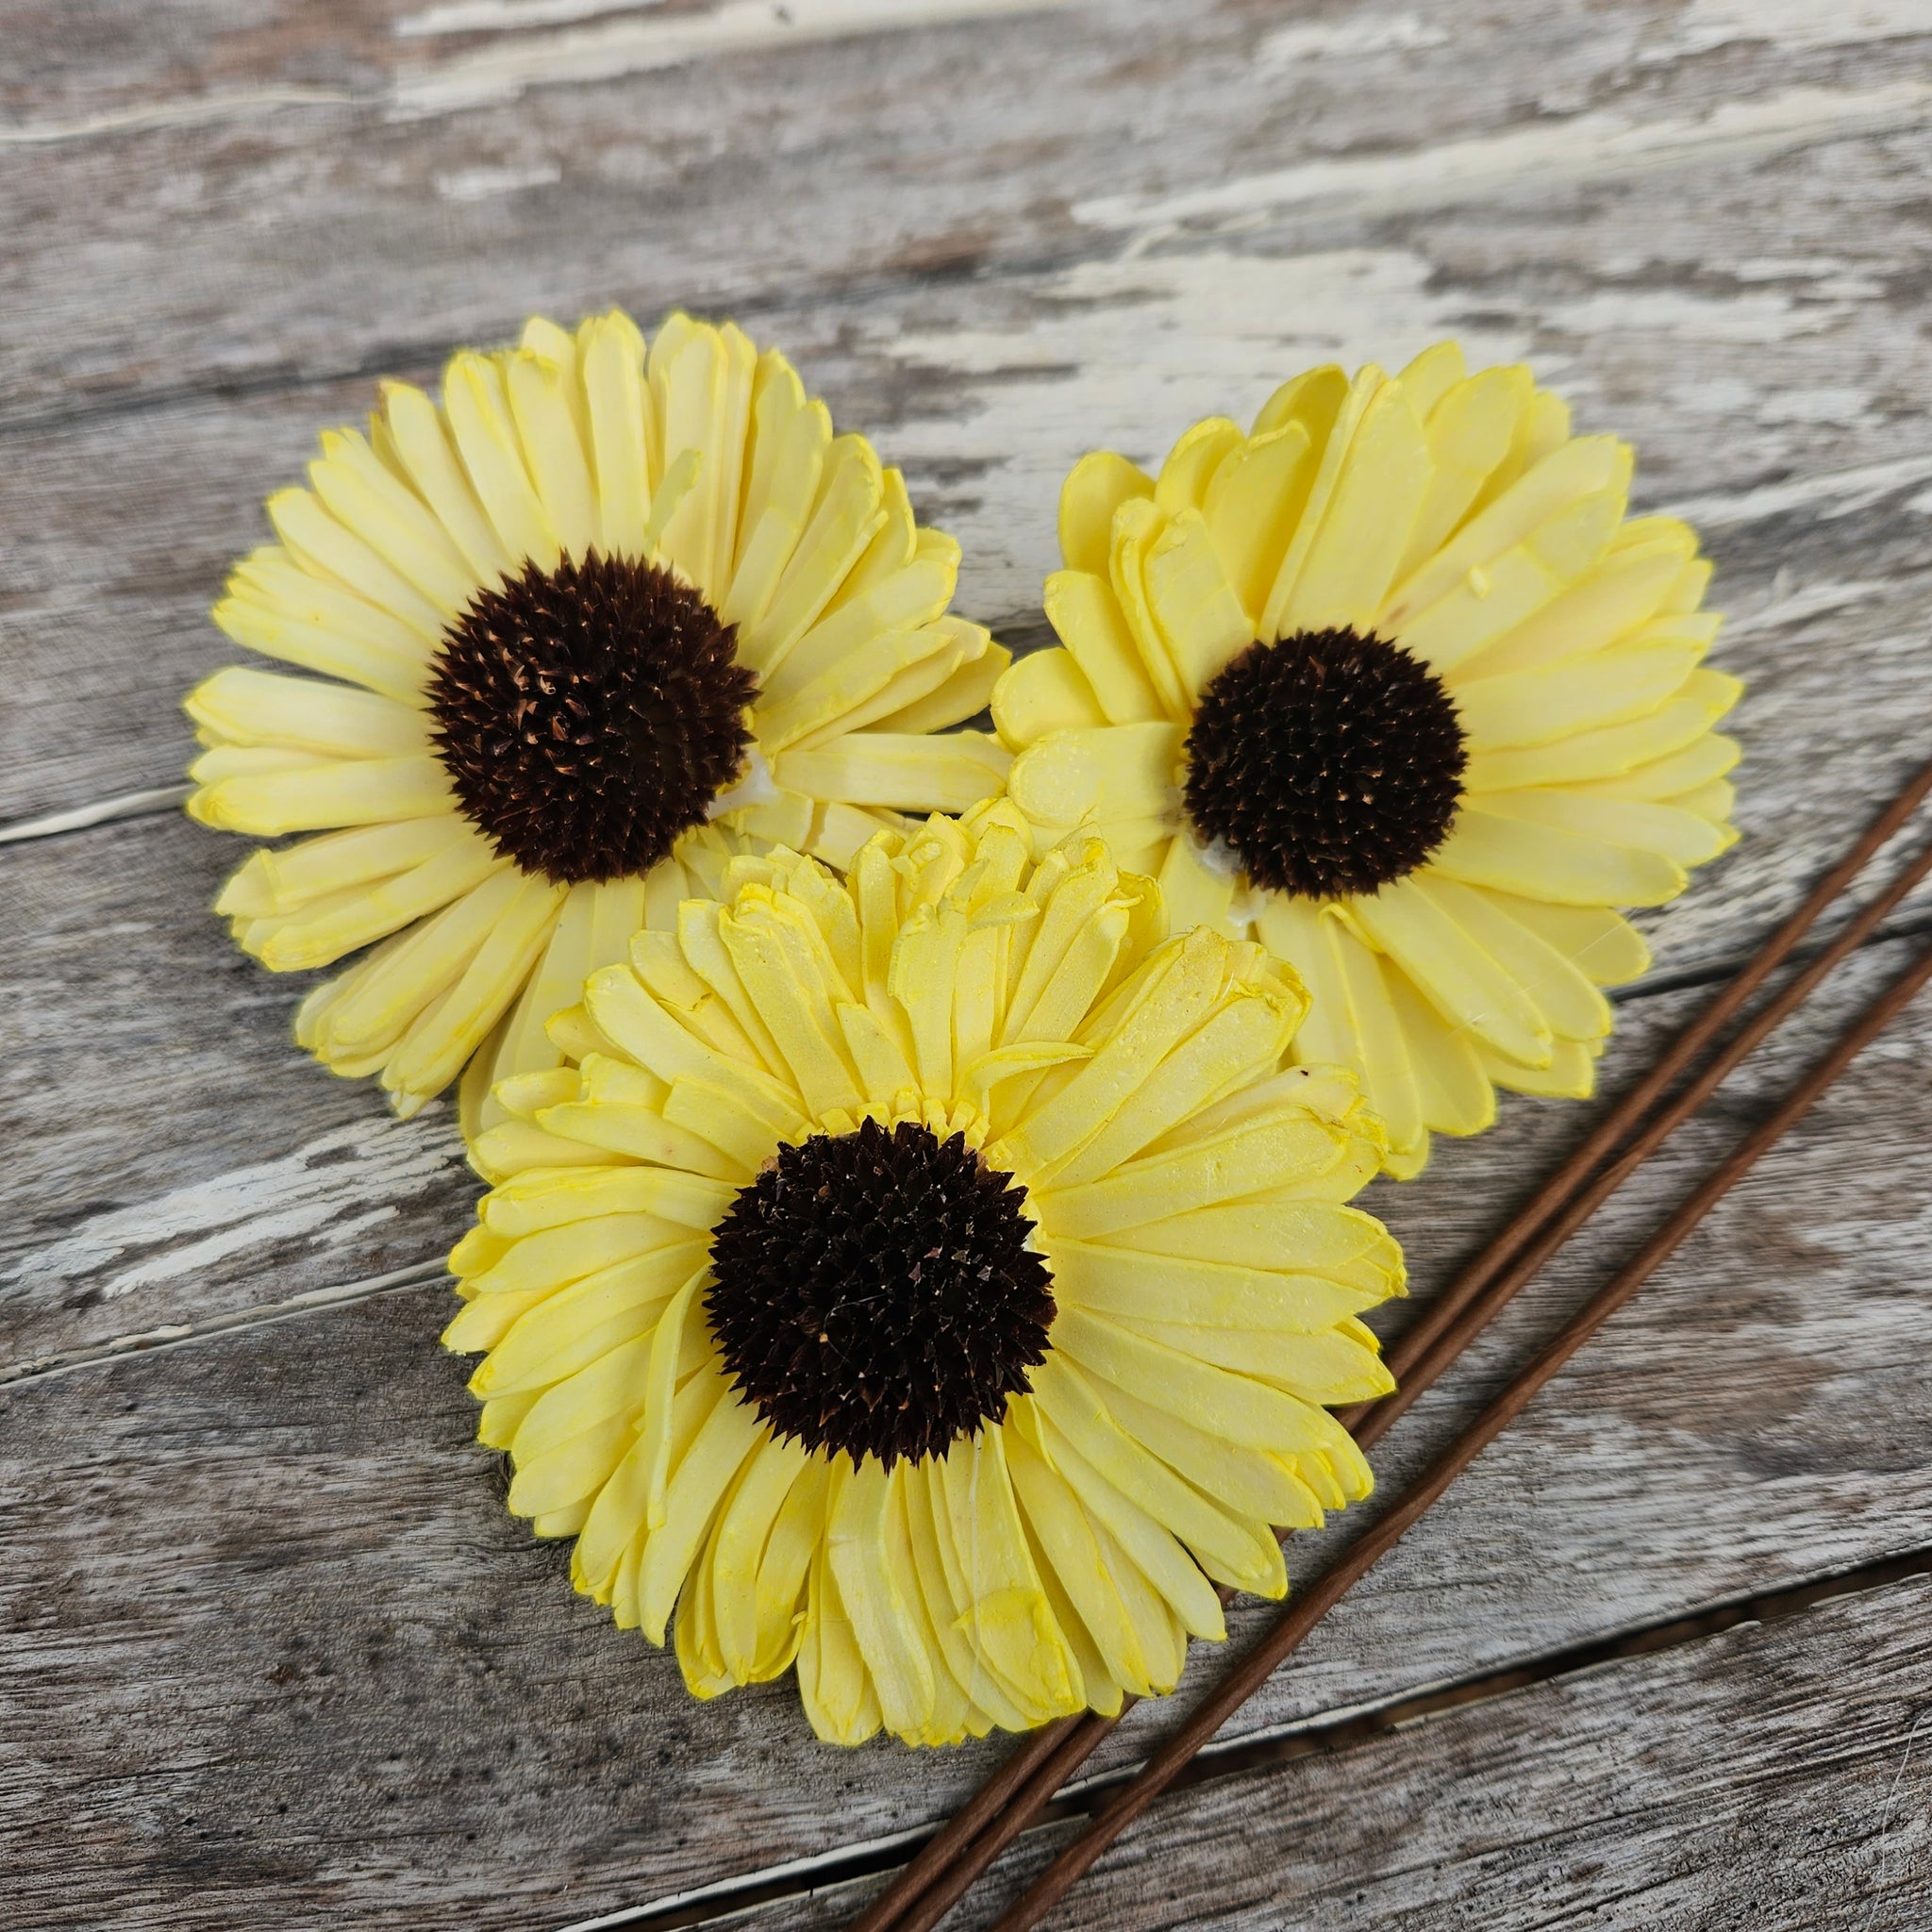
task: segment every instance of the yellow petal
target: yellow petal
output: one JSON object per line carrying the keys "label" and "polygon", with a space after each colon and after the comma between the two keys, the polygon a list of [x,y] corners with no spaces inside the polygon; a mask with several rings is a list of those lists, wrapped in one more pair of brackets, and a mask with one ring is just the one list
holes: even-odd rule
{"label": "yellow petal", "polygon": [[854,732],[805,751],[785,752],[773,763],[775,782],[811,796],[864,806],[884,806],[906,811],[959,811],[998,793],[1012,756],[990,735],[962,731],[931,738],[879,732]]}
{"label": "yellow petal", "polygon": [[1043,602],[1046,616],[1091,689],[1102,716],[1091,722],[1122,724],[1158,720],[1162,708],[1143,667],[1141,651],[1107,576],[1064,570],[1047,578]]}
{"label": "yellow petal", "polygon": [[1315,470],[1309,431],[1302,422],[1292,421],[1232,452],[1214,473],[1204,507],[1209,535],[1228,581],[1247,616],[1252,630],[1258,625],[1269,591],[1306,504]]}
{"label": "yellow petal", "polygon": [[993,720],[1002,742],[1014,751],[1023,750],[1053,731],[1096,726],[1108,722],[1091,684],[1070,653],[1063,648],[1038,651],[1014,662],[998,680],[991,698]]}
{"label": "yellow petal", "polygon": [[1075,464],[1061,487],[1058,512],[1058,533],[1061,556],[1067,569],[1106,577],[1108,570],[1113,515],[1123,502],[1154,494],[1154,481],[1128,460],[1108,451],[1087,454]]}
{"label": "yellow petal", "polygon": [[1465,800],[1448,840],[1430,857],[1429,869],[1463,882],[1525,897],[1575,906],[1659,905],[1682,891],[1689,878],[1682,867],[1665,857],[1489,808],[1494,794],[1484,794],[1482,801]]}
{"label": "yellow petal", "polygon": [[1338,626],[1371,629],[1388,591],[1430,484],[1430,460],[1422,425],[1400,381],[1382,384],[1364,408],[1344,463],[1302,566],[1275,617],[1274,635]]}
{"label": "yellow petal", "polygon": [[1173,517],[1187,509],[1200,510],[1218,468],[1244,441],[1238,425],[1226,417],[1214,417],[1196,422],[1178,440],[1164,461],[1156,484],[1155,499],[1159,508]]}
{"label": "yellow petal", "polygon": [[1056,733],[1022,752],[1008,775],[1008,793],[1029,819],[1044,826],[1071,827],[1091,820],[1162,815],[1175,808],[1178,799],[1176,774],[1183,736],[1182,727],[1163,722]]}

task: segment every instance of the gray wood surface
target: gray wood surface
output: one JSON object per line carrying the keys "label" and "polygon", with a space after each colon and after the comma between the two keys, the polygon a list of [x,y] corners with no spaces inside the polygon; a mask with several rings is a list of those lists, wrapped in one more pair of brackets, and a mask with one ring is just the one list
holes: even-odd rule
{"label": "gray wood surface", "polygon": [[[418,1282],[461,1224],[472,1191],[444,1112],[406,1124],[295,1056],[285,1034],[299,988],[235,957],[205,908],[236,849],[167,815],[38,837],[33,821],[170,785],[187,753],[178,694],[230,652],[202,612],[322,427],[360,414],[377,372],[430,376],[449,346],[607,302],[732,308],[906,467],[922,511],[965,542],[961,608],[1031,642],[1059,474],[1095,441],[1150,458],[1193,415],[1253,407],[1284,369],[1332,355],[1393,361],[1451,330],[1480,355],[1531,355],[1586,423],[1635,438],[1644,503],[1690,507],[1720,567],[1721,663],[1747,677],[1739,847],[1653,921],[1660,974],[1627,1000],[1607,1078],[1627,1078],[1932,743],[1923,217],[1932,139],[1932,18],[1917,1],[1479,6],[1443,19],[1400,7],[793,0],[790,27],[761,8],[473,0],[444,7],[223,0],[14,8],[0,45],[0,884],[5,1219],[0,1222],[0,1924],[564,1925],[936,1823],[998,1755],[826,1754],[779,1690],[692,1707],[671,1661],[608,1628],[504,1514],[458,1367],[433,1349],[445,1291]],[[1244,1732],[1322,1718],[1932,1543],[1932,1405],[1924,1379],[1932,1016],[1913,1015],[1243,1716]],[[1793,1074],[1831,1023],[1906,956],[1888,943],[1768,1057],[1377,1456],[1387,1491]],[[1405,1236],[1422,1297],[1583,1127],[1586,1109],[1516,1101],[1500,1130],[1370,1201]],[[1377,1806],[1427,1805],[1435,1835],[1336,1924],[1482,1924],[1531,1855],[1428,1792],[1435,1761],[1361,1774]],[[1799,1737],[1846,1724],[1842,1660],[1800,1623],[1787,1674],[1728,1640],[1684,1695],[1686,1767],[1773,1694]],[[1597,1834],[1635,1874],[1627,1924],[1807,1924],[1807,1841],[1766,1826],[1725,1918],[1674,1882],[1650,1827],[1614,1811]],[[1470,1747],[1496,1791],[1523,1766],[1523,1845],[1592,1778],[1604,1719],[1561,1702]],[[1239,1859],[1241,1924],[1275,1924],[1318,1881],[1347,1905],[1347,1840],[1323,1837],[1303,1864]],[[1228,1857],[1205,1811],[1148,1908],[1193,1924]],[[1751,1774],[1776,1819],[1814,1807],[1818,1773]],[[1923,1862],[1872,1891],[1871,1924],[1924,1885]],[[1296,1768],[1316,1813],[1355,1760]],[[1554,1892],[1520,1924],[1569,1924],[1588,1908]],[[150,1358],[66,1370],[76,1358],[165,1342]],[[1174,1720],[1139,1712],[1108,1762]],[[1291,1553],[1307,1575],[1352,1524]],[[1907,1629],[1908,1608],[1874,1598],[1874,1628]],[[1853,1926],[1863,1866],[1834,1891]]]}
{"label": "gray wood surface", "polygon": [[[1260,1774],[1220,1779],[1165,1800],[1088,1878],[1051,1922],[1058,1927],[1128,1932],[1212,1927],[1217,1932],[1357,1932],[1357,1928],[1420,1925],[1519,1932],[1588,1925],[1592,1931],[1912,1932],[1924,1925],[1932,1882],[1932,1665],[1921,1634],[1932,1590],[1923,1578],[1653,1656],[1621,1659]],[[735,1920],[749,1932],[803,1932],[842,1924],[872,1895],[872,1884],[848,1884]],[[986,1899],[1005,1903],[1073,1832],[1061,1824],[1020,1848]]]}

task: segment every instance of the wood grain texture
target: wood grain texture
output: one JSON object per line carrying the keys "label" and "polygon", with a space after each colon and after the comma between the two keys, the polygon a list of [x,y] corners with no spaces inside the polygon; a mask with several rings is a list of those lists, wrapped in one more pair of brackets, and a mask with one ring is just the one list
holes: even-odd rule
{"label": "wood grain texture", "polygon": [[[1740,1628],[1664,1654],[1621,1660],[1415,1724],[1367,1744],[1214,1782],[1167,1799],[1108,1855],[1047,1922],[1058,1932],[1214,1928],[1214,1932],[1353,1932],[1418,1926],[1529,1932],[1585,1925],[1600,1932],[1916,1932],[1932,1891],[1932,1658],[1920,1637],[1932,1588],[1920,1580],[1838,1600],[1771,1626]],[[750,1932],[813,1932],[845,1924],[872,1892],[868,1883],[748,1913],[733,1922]],[[956,1923],[986,1925],[1073,1830],[1060,1825],[1020,1846]]]}
{"label": "wood grain texture", "polygon": [[[670,1658],[613,1631],[507,1516],[456,1365],[433,1348],[446,1296],[423,1290],[0,1393],[0,1570],[8,1634],[0,1707],[18,1730],[0,1764],[0,1849],[51,1924],[92,1923],[112,1900],[128,1924],[203,1928],[244,1924],[268,1902],[360,1924],[564,1923],[938,1821],[1002,1746],[911,1757],[891,1742],[840,1755],[811,1741],[787,1685],[692,1706]],[[1932,1161],[1922,1066],[1932,1011],[1888,1039],[1328,1624],[1233,1727],[1241,1736],[1524,1662],[1587,1640],[1932,1542],[1932,1397],[1923,1376],[1924,1216]],[[1429,1284],[1578,1123],[1577,1110],[1527,1106],[1439,1182],[1380,1191]],[[1386,1494],[1629,1240],[1641,1219],[1634,1205],[1522,1304],[1454,1384],[1438,1391],[1377,1454]],[[1781,1083],[1774,1068],[1740,1086],[1644,1190],[1652,1214]],[[1101,1761],[1127,1762],[1185,1704],[1137,1710]],[[1301,1576],[1369,1518],[1367,1511],[1291,1550]],[[1645,1058],[1682,995],[1644,1002]],[[1896,944],[1861,958],[1851,977],[1871,982],[1898,963]],[[1237,1643],[1269,1612],[1251,1605],[1234,1618]]]}
{"label": "wood grain texture", "polygon": [[224,924],[208,911],[227,855],[185,819],[173,815],[129,822],[0,854],[10,910],[0,1054],[11,1074],[0,1097],[0,1140],[8,1148],[8,1214],[0,1230],[0,1373],[34,1358],[196,1321],[436,1260],[463,1229],[479,1185],[466,1169],[449,1107],[441,1103],[409,1124],[393,1120],[370,1084],[337,1080],[295,1049],[290,1029],[301,982],[266,975],[229,945]]}
{"label": "wood grain texture", "polygon": [[[960,607],[1031,643],[1062,472],[1097,441],[1152,458],[1191,417],[1252,408],[1285,369],[1330,357],[1394,362],[1451,331],[1481,358],[1529,356],[1590,426],[1633,437],[1644,506],[1686,506],[1720,563],[1721,662],[1747,676],[1740,847],[1653,922],[1663,976],[1625,1002],[1611,1083],[1646,1062],[1695,996],[1672,987],[1741,956],[1932,742],[1923,219],[1932,152],[1932,30],[1912,0],[1819,9],[1724,0],[1481,0],[1447,20],[1391,4],[791,0],[791,26],[749,1],[191,0],[176,8],[27,0],[0,47],[0,823],[171,782],[188,754],[179,694],[231,652],[204,618],[225,564],[265,533],[258,505],[390,372],[428,379],[449,346],[607,303],[736,310],[907,470],[922,510],[965,542]],[[831,1755],[810,1741],[786,1687],[694,1707],[669,1659],[611,1630],[506,1516],[428,1287],[0,1391],[0,1925],[561,1924],[938,1821],[998,1753]],[[1910,1016],[1243,1715],[1242,1732],[1302,1723],[1932,1542],[1932,1404],[1923,1372],[1932,1186],[1931,1013]],[[285,1037],[299,987],[235,957],[205,907],[240,844],[160,816],[3,847],[1,1368],[208,1323],[434,1260],[472,1193],[445,1116],[395,1124],[372,1092],[307,1065]],[[1923,1838],[1892,1835],[1876,1876],[1865,1799],[1905,1737],[1882,1699],[1924,1695],[1892,1638],[1924,1613],[1898,1597],[1859,1652],[1814,1620],[1705,1649],[1707,1676],[1634,1664],[1357,1754],[1378,1824],[1370,1871],[1308,1768],[1191,1797],[1175,1875],[1130,1845],[1079,1923],[1204,1924],[1217,1873],[1235,1874],[1229,1924],[1279,1924],[1307,1889],[1328,1924],[1888,1925],[1927,1889]],[[1378,1455],[1387,1493],[1781,1087],[1845,1006],[1899,961],[1886,944],[1734,1090]],[[1587,1109],[1516,1100],[1497,1131],[1369,1201],[1398,1228],[1425,1294],[1583,1128]],[[1124,1763],[1176,1714],[1140,1711],[1103,1761]],[[1291,1551],[1306,1576],[1367,1514]],[[1698,1868],[1746,1874],[1743,1903],[1696,1886]]]}
{"label": "wood grain texture", "polygon": [[[1383,12],[1350,14],[1365,52],[1299,53],[1278,7],[1171,9],[1143,4],[1066,8],[717,58],[679,73],[534,88],[512,103],[425,119],[305,111],[0,150],[8,239],[0,283],[22,325],[0,348],[0,423],[12,425],[0,667],[13,699],[0,741],[0,816],[22,817],[175,778],[187,741],[175,708],[192,678],[230,654],[204,618],[226,564],[263,535],[260,498],[298,473],[321,426],[362,413],[379,371],[427,377],[451,344],[510,334],[530,308],[567,314],[620,298],[650,320],[676,302],[740,310],[759,335],[787,341],[836,408],[907,466],[922,506],[966,543],[961,606],[985,620],[1035,625],[1059,477],[1095,441],[1155,455],[1194,415],[1253,407],[1283,371],[1332,354],[1395,360],[1453,329],[1479,355],[1526,355],[1576,399],[1580,419],[1638,441],[1642,500],[1723,499],[1722,592],[1740,609],[1770,594],[1753,546],[1761,523],[1813,523],[1871,488],[1855,484],[1771,511],[1734,508],[1740,489],[1899,463],[1897,501],[1930,475],[1913,411],[1932,377],[1914,315],[1917,203],[1932,142],[1932,52],[1917,38],[1787,49],[1754,42],[1687,53],[1656,9],[1497,8],[1429,45],[1375,45]],[[1871,581],[1832,531],[1833,581]]]}

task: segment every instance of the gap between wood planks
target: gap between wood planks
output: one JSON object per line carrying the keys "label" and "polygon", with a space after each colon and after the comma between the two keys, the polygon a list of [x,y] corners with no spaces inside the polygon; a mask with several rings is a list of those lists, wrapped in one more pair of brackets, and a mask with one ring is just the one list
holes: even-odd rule
{"label": "gap between wood planks", "polygon": [[[1791,1618],[1813,1607],[1932,1574],[1932,1548],[1921,1548],[1799,1584],[1722,1603],[1607,1638],[1592,1639],[1519,1665],[1415,1692],[1373,1707],[1249,1735],[1223,1746],[1209,1745],[1172,1787],[1176,1790],[1224,1779],[1258,1775],[1316,1754],[1339,1755],[1397,1730],[1613,1661],[1684,1647],[1743,1624],[1769,1624]],[[709,1924],[742,1912],[896,1871],[933,1833],[923,1828],[754,1873],[718,1885],[574,1923],[559,1932],[671,1932]],[[1026,1835],[1092,1814],[1139,1767],[1129,1763],[1075,1784],[1040,1813]]]}

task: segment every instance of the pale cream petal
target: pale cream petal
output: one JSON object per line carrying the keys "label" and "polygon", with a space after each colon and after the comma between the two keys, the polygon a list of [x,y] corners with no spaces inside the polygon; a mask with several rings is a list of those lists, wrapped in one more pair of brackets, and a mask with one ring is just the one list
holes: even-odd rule
{"label": "pale cream petal", "polygon": [[544,571],[553,568],[560,553],[560,539],[544,509],[526,469],[505,391],[500,365],[494,358],[466,351],[453,358],[444,373],[443,406],[451,435],[470,482],[514,571],[527,560]]}
{"label": "pale cream petal", "polygon": [[454,803],[444,767],[433,754],[403,758],[349,760],[291,771],[229,778],[194,794],[186,807],[191,816],[214,828],[267,837],[447,814]]}
{"label": "pale cream petal", "polygon": [[324,579],[340,585],[400,621],[420,637],[433,642],[440,637],[444,620],[437,607],[402,577],[371,548],[335,519],[311,491],[290,488],[270,496],[265,507],[271,522],[287,551],[304,568]]}
{"label": "pale cream petal", "polygon": [[342,758],[400,758],[419,755],[430,749],[423,712],[375,693],[231,666],[210,675],[192,691],[183,707],[194,722],[226,740],[242,744],[272,744]]}
{"label": "pale cream petal", "polygon": [[322,437],[323,457],[310,463],[308,473],[318,496],[332,515],[448,619],[461,610],[477,589],[475,573],[440,522],[412,488],[391,473],[356,431],[325,431]]}
{"label": "pale cream petal", "polygon": [[[580,561],[602,534],[588,453],[574,417],[572,403],[575,385],[575,344],[566,338],[549,353],[526,345],[508,357],[505,376],[506,393],[526,467],[547,518],[566,554]],[[570,357],[566,362],[556,351],[559,348]]]}
{"label": "pale cream petal", "polygon": [[398,457],[418,491],[463,558],[478,586],[492,586],[516,564],[477,498],[454,447],[445,420],[429,397],[414,386],[387,380],[381,386],[385,425]]}

